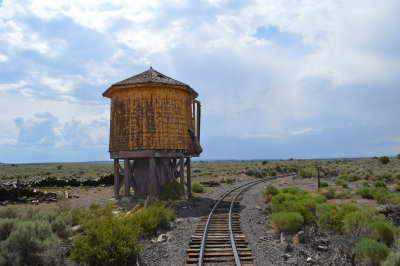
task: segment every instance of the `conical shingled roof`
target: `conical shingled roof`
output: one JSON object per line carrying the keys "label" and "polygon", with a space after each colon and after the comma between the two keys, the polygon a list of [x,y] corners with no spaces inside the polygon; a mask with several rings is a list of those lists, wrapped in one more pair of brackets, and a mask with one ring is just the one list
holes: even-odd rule
{"label": "conical shingled roof", "polygon": [[186,86],[197,98],[198,94],[198,93],[192,89],[189,85],[166,76],[150,67],[150,69],[134,76],[116,83],[109,87],[103,94],[102,94],[104,98],[113,87],[125,85],[144,84],[152,84],[150,83],[161,84],[171,85]]}

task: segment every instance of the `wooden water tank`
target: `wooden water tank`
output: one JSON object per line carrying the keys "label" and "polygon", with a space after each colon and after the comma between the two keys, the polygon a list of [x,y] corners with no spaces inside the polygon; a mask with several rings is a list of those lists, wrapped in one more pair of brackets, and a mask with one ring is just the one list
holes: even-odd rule
{"label": "wooden water tank", "polygon": [[111,99],[110,136],[109,149],[111,158],[122,158],[122,154],[129,154],[129,152],[138,151],[158,150],[167,151],[178,151],[190,156],[198,156],[198,152],[195,151],[194,141],[188,132],[189,128],[193,133],[199,142],[200,138],[200,102],[195,100],[198,95],[198,93],[186,84],[168,77],[155,70],[150,67],[150,69],[137,75],[114,84],[103,93],[103,96]]}

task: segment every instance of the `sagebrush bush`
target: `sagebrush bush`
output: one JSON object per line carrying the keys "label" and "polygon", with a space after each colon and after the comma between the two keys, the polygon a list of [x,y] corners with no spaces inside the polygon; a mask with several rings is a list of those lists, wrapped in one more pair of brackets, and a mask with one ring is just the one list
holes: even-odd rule
{"label": "sagebrush bush", "polygon": [[381,204],[385,204],[387,201],[388,194],[383,192],[377,192],[375,193],[374,193],[373,197],[377,202]]}
{"label": "sagebrush bush", "polygon": [[93,217],[90,222],[85,228],[85,235],[79,235],[75,237],[74,246],[71,250],[70,258],[73,262],[91,265],[129,265],[133,264],[140,251],[140,246],[138,243],[138,238],[140,231],[139,227],[135,227],[127,222],[125,222],[123,218],[119,218],[108,215],[105,217]]}
{"label": "sagebrush bush", "polygon": [[315,212],[316,207],[317,203],[315,199],[309,198],[304,198],[306,199],[302,199],[298,202],[305,207],[311,212]]}
{"label": "sagebrush bush", "polygon": [[326,213],[332,210],[336,210],[337,208],[336,204],[330,203],[326,202],[328,203],[324,203],[318,204],[316,206],[316,215],[319,216],[324,213]]}
{"label": "sagebrush bush", "polygon": [[304,222],[304,220],[301,214],[297,212],[280,212],[276,213],[272,213],[271,216],[271,221],[274,228],[279,232],[289,232],[293,233],[298,231],[301,227]]}
{"label": "sagebrush bush", "polygon": [[395,244],[394,245],[393,250],[391,250],[389,254],[383,263],[383,266],[395,266],[400,265],[400,239],[396,238],[395,240]]}
{"label": "sagebrush bush", "polygon": [[225,180],[226,184],[233,184],[235,181],[233,178],[227,177]]}
{"label": "sagebrush bush", "polygon": [[335,198],[340,199],[346,199],[344,198],[348,199],[352,198],[352,195],[350,191],[340,191],[342,192],[335,193]]}
{"label": "sagebrush bush", "polygon": [[161,198],[165,199],[169,199],[174,200],[179,198],[182,196],[183,192],[181,184],[180,184],[173,178],[172,178],[163,186],[161,194]]}
{"label": "sagebrush bush", "polygon": [[45,250],[57,244],[57,236],[53,232],[50,223],[44,220],[37,220],[35,221],[21,221],[2,244],[2,252],[3,256],[7,251],[7,255],[5,258],[8,264],[17,264],[26,265],[24,264],[34,265],[40,263],[40,258],[39,254]]}
{"label": "sagebrush bush", "polygon": [[0,218],[0,241],[2,241],[6,240],[14,229],[16,224],[17,224],[17,219],[13,218]]}
{"label": "sagebrush bush", "polygon": [[366,263],[374,265],[377,265],[384,260],[388,255],[390,251],[388,247],[384,244],[377,241],[373,239],[367,238],[361,238],[357,243],[354,248],[354,251],[356,259],[362,263]]}
{"label": "sagebrush bush", "polygon": [[205,186],[199,183],[195,182],[192,185],[192,191],[198,193],[202,193],[206,191],[205,187],[203,187]]}
{"label": "sagebrush bush", "polygon": [[320,193],[328,199],[333,199],[335,195],[336,188],[328,186],[328,187],[325,188],[320,190]]}
{"label": "sagebrush bush", "polygon": [[385,181],[381,181],[377,180],[379,181],[375,181],[372,183],[372,187],[379,188],[386,188],[386,183]]}
{"label": "sagebrush bush", "polygon": [[365,212],[359,211],[353,211],[355,212],[350,212],[345,215],[344,214],[343,223],[343,228],[345,232],[351,234],[354,238],[356,240],[365,235],[368,231],[368,226],[367,226],[369,222],[368,217]]}
{"label": "sagebrush bush", "polygon": [[395,235],[395,230],[392,225],[385,221],[380,221],[382,222],[376,222],[370,225],[373,230],[373,238],[378,241],[384,242],[385,244],[389,246],[393,244]]}
{"label": "sagebrush bush", "polygon": [[19,218],[21,216],[16,209],[10,206],[6,206],[8,207],[2,208],[0,210],[0,218]]}
{"label": "sagebrush bush", "polygon": [[320,183],[321,187],[328,187],[329,185],[327,181],[323,180],[321,180]]}
{"label": "sagebrush bush", "polygon": [[390,161],[389,157],[385,156],[383,156],[379,158],[379,162],[382,164],[386,164],[390,162]]}
{"label": "sagebrush bush", "polygon": [[305,169],[301,169],[299,170],[298,171],[298,175],[302,177],[303,178],[311,178],[312,174],[311,171]]}
{"label": "sagebrush bush", "polygon": [[371,189],[372,188],[366,187],[362,187],[364,188],[361,188],[357,190],[357,194],[359,194],[362,198],[367,199],[373,199],[373,193]]}
{"label": "sagebrush bush", "polygon": [[369,181],[364,179],[362,180],[362,184],[364,187],[369,186]]}
{"label": "sagebrush bush", "polygon": [[71,227],[72,225],[72,216],[70,212],[66,213],[64,213],[59,215],[55,220],[51,222],[52,231],[60,238],[65,239],[69,237],[72,233]]}
{"label": "sagebrush bush", "polygon": [[278,194],[279,192],[279,191],[274,185],[270,184],[268,185],[267,185],[263,192],[264,195],[266,196],[271,195],[273,196]]}
{"label": "sagebrush bush", "polygon": [[321,195],[317,195],[312,198],[315,200],[319,205],[319,203],[323,203],[327,202],[327,198],[325,196]]}
{"label": "sagebrush bush", "polygon": [[131,221],[134,224],[140,226],[141,230],[147,235],[155,232],[159,228],[168,228],[169,225],[169,221],[173,220],[176,216],[175,212],[171,209],[166,208],[163,202],[158,201],[145,208],[144,208],[137,212],[129,216],[127,216],[127,220]]}

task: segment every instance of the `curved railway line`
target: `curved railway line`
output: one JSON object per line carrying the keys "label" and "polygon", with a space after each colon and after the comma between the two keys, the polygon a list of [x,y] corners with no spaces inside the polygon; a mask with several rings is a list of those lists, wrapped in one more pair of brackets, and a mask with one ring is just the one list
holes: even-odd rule
{"label": "curved railway line", "polygon": [[[251,250],[247,245],[245,237],[240,228],[240,215],[238,213],[241,199],[245,190],[257,184],[271,180],[267,178],[248,182],[232,189],[221,197],[214,206],[208,216],[203,216],[200,221],[195,230],[195,234],[192,235],[187,254],[186,265],[191,265],[218,264],[255,265]],[[282,175],[281,177],[289,175]]]}

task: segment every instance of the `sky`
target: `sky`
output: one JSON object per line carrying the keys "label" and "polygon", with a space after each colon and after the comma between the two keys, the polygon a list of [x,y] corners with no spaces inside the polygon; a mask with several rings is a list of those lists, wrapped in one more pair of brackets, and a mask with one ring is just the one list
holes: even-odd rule
{"label": "sky", "polygon": [[200,159],[263,159],[364,157],[400,154],[400,0],[373,1],[308,0],[302,1],[271,0],[267,1],[183,0],[110,1],[98,0],[35,0],[31,1],[11,0],[0,0],[0,162],[12,163],[97,161],[108,160],[110,100],[100,95],[112,84],[147,70],[150,66],[166,75],[189,85],[197,91],[202,105],[201,144],[204,150]]}

